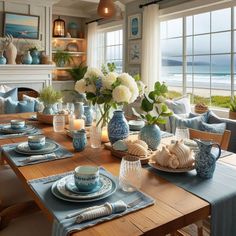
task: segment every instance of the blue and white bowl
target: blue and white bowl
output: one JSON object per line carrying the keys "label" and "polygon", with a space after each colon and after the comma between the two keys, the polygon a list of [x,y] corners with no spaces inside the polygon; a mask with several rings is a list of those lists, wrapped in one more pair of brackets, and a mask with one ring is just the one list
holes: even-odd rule
{"label": "blue and white bowl", "polygon": [[11,120],[10,124],[11,122],[11,128],[14,129],[23,129],[25,126],[25,121],[23,120]]}
{"label": "blue and white bowl", "polygon": [[78,189],[83,192],[88,192],[93,190],[99,183],[99,167],[89,166],[79,166],[75,169],[74,176],[75,184]]}
{"label": "blue and white bowl", "polygon": [[34,136],[28,136],[28,145],[30,149],[34,150],[38,150],[42,149],[45,145],[46,141],[45,136],[41,135],[36,135]]}

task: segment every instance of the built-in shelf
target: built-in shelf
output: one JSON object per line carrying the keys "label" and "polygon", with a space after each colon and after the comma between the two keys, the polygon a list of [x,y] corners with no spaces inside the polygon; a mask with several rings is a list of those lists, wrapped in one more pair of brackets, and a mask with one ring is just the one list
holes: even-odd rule
{"label": "built-in shelf", "polygon": [[[61,52],[65,52],[71,54],[73,56],[82,56],[87,54],[84,52],[79,52],[65,51],[59,51]],[[55,50],[52,51],[53,55],[54,54],[58,52]]]}
{"label": "built-in shelf", "polygon": [[68,67],[55,67],[56,70],[63,70],[72,69],[74,67],[70,66],[66,66]]}
{"label": "built-in shelf", "polygon": [[63,40],[74,41],[72,40],[78,41],[82,41],[86,39],[82,38],[74,38],[60,37],[53,37],[53,40]]}

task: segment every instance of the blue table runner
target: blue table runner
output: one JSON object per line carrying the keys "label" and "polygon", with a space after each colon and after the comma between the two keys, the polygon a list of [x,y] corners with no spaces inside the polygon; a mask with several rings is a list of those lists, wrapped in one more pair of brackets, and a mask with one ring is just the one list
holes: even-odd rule
{"label": "blue table runner", "polygon": [[[59,147],[56,151],[53,152],[57,155],[57,158],[55,160],[54,158],[44,159],[32,162],[27,163],[22,161],[27,159],[30,155],[26,155],[18,153],[15,150],[16,146],[20,144],[21,143],[16,143],[3,145],[0,149],[1,152],[2,150],[5,154],[10,160],[12,162],[17,166],[19,167],[22,166],[31,165],[40,163],[45,162],[62,159],[67,158],[69,158],[73,156],[73,153],[72,153],[67,150],[62,146],[54,141],[52,142],[56,143]],[[47,139],[48,140],[52,141],[53,140]]]}
{"label": "blue table runner", "polygon": [[[68,172],[62,174],[34,180],[28,181],[28,183],[32,189],[44,204],[47,208],[53,215],[55,217],[53,227],[53,236],[65,236],[74,231],[79,231],[86,228],[90,227],[102,222],[106,221],[125,215],[129,213],[146,207],[154,204],[154,199],[153,199],[144,193],[140,191],[136,191],[132,193],[128,193],[123,191],[118,187],[115,193],[105,199],[93,202],[87,203],[73,203],[64,201],[57,198],[51,193],[51,187],[53,183],[48,183],[47,181],[54,178],[63,177],[69,174],[71,174],[74,172]],[[142,201],[138,204],[133,207],[129,208],[124,212],[103,217],[86,222],[83,222],[79,224],[74,224],[75,218],[65,219],[66,216],[71,213],[76,212],[85,208],[92,206],[104,204],[106,202],[112,203],[122,199],[126,204],[130,203],[142,196]],[[102,174],[104,172],[118,184],[118,178],[114,176],[103,168],[99,169]]]}
{"label": "blue table runner", "polygon": [[212,179],[202,179],[196,175],[196,171],[194,170],[190,172],[184,173],[169,173],[160,171],[155,169],[151,167],[145,167],[149,170],[155,173],[159,176],[178,186],[210,203],[211,205],[211,235],[216,236],[236,236],[236,168],[231,167],[218,162],[217,161],[216,169],[214,175]]}

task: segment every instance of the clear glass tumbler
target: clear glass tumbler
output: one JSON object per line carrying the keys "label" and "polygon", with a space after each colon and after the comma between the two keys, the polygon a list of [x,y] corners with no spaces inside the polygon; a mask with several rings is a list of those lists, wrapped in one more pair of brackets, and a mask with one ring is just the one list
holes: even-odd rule
{"label": "clear glass tumbler", "polygon": [[67,110],[69,113],[70,114],[72,114],[73,113],[74,115],[75,109],[74,103],[68,103],[66,104]]}
{"label": "clear glass tumbler", "polygon": [[63,115],[55,115],[53,118],[53,124],[54,132],[63,132],[65,128],[65,116]]}
{"label": "clear glass tumbler", "polygon": [[129,156],[129,155],[123,157],[121,163],[119,177],[119,184],[123,191],[130,192],[131,192],[135,191],[141,187],[142,181],[142,168],[141,163],[139,158],[134,156]]}
{"label": "clear glass tumbler", "polygon": [[90,131],[90,144],[92,148],[100,148],[101,146],[101,137],[102,131],[101,133],[101,128],[96,126],[96,124],[95,124],[91,126]]}
{"label": "clear glass tumbler", "polygon": [[177,127],[175,133],[176,138],[179,139],[184,139],[182,140],[188,139],[190,138],[189,131],[189,130],[190,129],[186,128]]}

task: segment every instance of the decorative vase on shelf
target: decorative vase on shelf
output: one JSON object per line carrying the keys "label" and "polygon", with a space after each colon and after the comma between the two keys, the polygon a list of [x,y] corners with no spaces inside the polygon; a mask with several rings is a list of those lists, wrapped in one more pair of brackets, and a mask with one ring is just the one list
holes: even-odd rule
{"label": "decorative vase on shelf", "polygon": [[34,50],[30,52],[30,54],[32,58],[32,64],[40,64],[40,52],[38,50]]}
{"label": "decorative vase on shelf", "polygon": [[146,142],[149,148],[153,150],[156,150],[160,143],[161,139],[161,133],[160,129],[157,125],[153,124],[154,125],[146,125],[141,129],[140,134],[140,139]]}
{"label": "decorative vase on shelf", "polygon": [[16,64],[17,50],[16,46],[13,43],[13,36],[11,35],[9,35],[5,37],[5,45],[6,43],[5,51],[5,55],[7,59],[7,64]]}
{"label": "decorative vase on shelf", "polygon": [[50,115],[56,114],[55,113],[53,108],[53,104],[44,104],[44,106],[45,106],[43,110],[43,114]]}
{"label": "decorative vase on shelf", "polygon": [[86,126],[88,126],[92,125],[93,119],[93,110],[91,106],[86,106],[88,105],[84,106],[85,123]]}
{"label": "decorative vase on shelf", "polygon": [[1,65],[6,64],[7,60],[6,62],[6,59],[3,54],[3,51],[0,51],[0,63]]}
{"label": "decorative vase on shelf", "polygon": [[30,52],[31,51],[28,51],[23,55],[22,59],[22,63],[25,64],[32,64],[32,58]]}
{"label": "decorative vase on shelf", "polygon": [[112,144],[117,141],[120,140],[126,139],[128,137],[129,133],[129,126],[127,121],[124,115],[124,112],[120,110],[116,110],[118,111],[114,111],[112,119],[109,121],[108,126],[108,133],[109,139]]}

